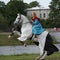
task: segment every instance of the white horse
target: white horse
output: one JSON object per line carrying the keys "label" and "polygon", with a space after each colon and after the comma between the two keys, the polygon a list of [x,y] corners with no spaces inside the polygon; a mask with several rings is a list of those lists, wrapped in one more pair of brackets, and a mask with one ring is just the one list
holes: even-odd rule
{"label": "white horse", "polygon": [[[31,30],[32,26],[27,17],[21,14],[21,17],[20,15],[19,13],[15,21],[14,22],[15,28],[12,28],[12,34],[14,33],[22,37],[16,38],[21,41],[25,41],[26,40],[32,36],[32,28]],[[21,31],[20,33],[17,29],[17,26],[20,26],[21,27]],[[9,35],[9,39],[11,36],[11,35]],[[22,25],[21,26],[21,24],[22,24]]]}
{"label": "white horse", "polygon": [[[52,39],[51,39],[51,36],[49,35],[48,31],[45,31],[43,33],[37,36],[37,40],[35,40],[39,42],[39,48],[40,48],[40,56],[36,58],[36,60],[39,60],[39,59],[41,60],[44,59],[44,58],[46,55],[49,55],[52,54],[54,52],[59,50],[52,44]],[[14,24],[18,25],[18,24],[22,24],[22,27],[21,27],[21,34],[20,33],[18,34],[20,37],[17,38],[20,41],[24,42],[25,41],[28,39],[32,36],[32,24],[30,22],[27,17],[21,14],[21,15],[18,14],[18,16],[17,17],[16,20],[14,21]],[[49,46],[52,46],[52,47],[49,47]],[[15,34],[15,31],[14,31]],[[8,36],[11,37],[11,36]],[[48,41],[48,40],[50,40]],[[49,41],[51,41],[49,42]],[[46,44],[46,43],[48,43]],[[49,44],[47,45],[47,44]],[[51,40],[50,39],[51,39]],[[52,50],[51,50],[52,49]]]}

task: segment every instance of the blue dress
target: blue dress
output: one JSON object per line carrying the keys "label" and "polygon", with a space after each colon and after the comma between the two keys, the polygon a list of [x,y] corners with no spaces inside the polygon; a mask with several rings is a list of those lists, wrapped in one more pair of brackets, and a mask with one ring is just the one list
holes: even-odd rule
{"label": "blue dress", "polygon": [[35,19],[32,23],[32,34],[36,34],[37,35],[41,34],[44,30],[40,23],[38,19]]}

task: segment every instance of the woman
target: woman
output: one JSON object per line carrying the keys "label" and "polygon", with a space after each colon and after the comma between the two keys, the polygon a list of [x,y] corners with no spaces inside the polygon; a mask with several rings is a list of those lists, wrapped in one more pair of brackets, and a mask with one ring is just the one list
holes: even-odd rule
{"label": "woman", "polygon": [[38,34],[39,36],[44,30],[44,29],[41,24],[40,21],[40,20],[37,16],[35,12],[33,12],[32,15],[32,28],[33,40],[35,36],[36,38]]}
{"label": "woman", "polygon": [[50,35],[47,31],[45,31],[41,24],[40,20],[37,16],[35,12],[33,12],[32,15],[32,29],[33,39],[38,38],[37,41],[38,39],[40,51],[40,55],[41,56],[37,57],[37,60],[40,60],[38,59],[42,60],[44,59],[46,55],[50,55],[56,51],[58,51],[58,48],[57,47],[53,45],[52,41],[53,41]]}

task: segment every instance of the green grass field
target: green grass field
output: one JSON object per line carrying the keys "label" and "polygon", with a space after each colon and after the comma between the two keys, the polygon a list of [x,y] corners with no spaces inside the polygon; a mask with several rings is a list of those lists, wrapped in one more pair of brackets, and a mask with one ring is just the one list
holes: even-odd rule
{"label": "green grass field", "polygon": [[[36,57],[40,55],[38,54],[23,54],[21,55],[13,55],[9,56],[11,55],[5,56],[0,56],[0,60],[35,60]],[[60,60],[60,53],[55,53],[50,56],[48,56],[44,59],[47,60]]]}
{"label": "green grass field", "polygon": [[[9,56],[5,55],[7,56],[1,56],[0,54],[0,60],[35,60],[36,57],[40,55],[38,54],[24,54],[20,55],[7,55]],[[13,36],[12,38],[8,39],[8,35],[10,34],[0,34],[0,46],[6,46],[11,45],[9,46],[14,45],[23,45],[20,43],[21,42],[17,40],[17,37],[19,36]],[[49,56],[47,56],[45,60],[60,60],[60,53],[54,53],[53,55]],[[32,41],[27,41],[27,44],[33,44]]]}
{"label": "green grass field", "polygon": [[18,44],[19,46],[20,42],[16,39],[16,36],[9,39],[8,40],[8,35],[10,34],[0,34],[0,46],[11,45],[17,45]]}
{"label": "green grass field", "polygon": [[[0,34],[0,46],[10,46],[14,45],[12,46],[17,45],[22,45],[20,41],[16,39],[20,36],[15,35],[13,36],[9,39],[8,38],[9,34]],[[30,40],[27,40],[26,43],[28,44],[32,44],[34,43]]]}
{"label": "green grass field", "polygon": [[[14,45],[12,46],[17,45],[22,45],[20,41],[16,39],[20,36],[15,35],[13,36],[9,39],[8,38],[9,34],[5,33],[1,34],[0,35],[0,46],[10,46]],[[32,40],[26,40],[27,45],[34,44]],[[56,43],[56,41],[55,37],[51,37],[53,38],[53,43]]]}

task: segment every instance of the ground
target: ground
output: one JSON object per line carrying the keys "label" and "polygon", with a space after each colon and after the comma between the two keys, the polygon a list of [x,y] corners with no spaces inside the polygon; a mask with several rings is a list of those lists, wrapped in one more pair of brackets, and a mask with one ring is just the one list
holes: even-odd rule
{"label": "ground", "polygon": [[[20,36],[15,35],[13,36],[9,39],[8,38],[8,37],[10,33],[0,33],[0,46],[10,46],[14,45],[12,46],[17,45],[22,45],[20,41],[16,39]],[[27,45],[34,44],[32,40],[28,40],[26,41]],[[56,40],[53,36],[53,42],[56,43]]]}
{"label": "ground", "polygon": [[[20,41],[16,39],[20,36],[15,35],[13,36],[9,39],[8,40],[9,33],[0,33],[0,46],[13,46],[18,45],[22,45]],[[31,40],[27,40],[26,43],[29,44],[33,44]],[[29,41],[29,42],[28,43],[28,41]]]}
{"label": "ground", "polygon": [[[0,56],[0,60],[35,60],[36,57],[40,55],[38,54],[23,54],[21,55],[12,55],[4,56]],[[51,55],[46,57],[45,60],[60,60],[60,53],[55,53]]]}
{"label": "ground", "polygon": [[[5,56],[7,55],[4,56],[0,55],[0,60],[35,60],[36,57],[40,55],[38,54],[23,54],[21,55],[11,55]],[[8,35],[10,34],[6,34],[2,33],[4,34],[0,34],[0,46],[3,46],[8,45],[6,46],[11,45],[20,45],[21,44],[16,38],[19,36],[13,36],[12,38],[8,39]],[[53,55],[49,56],[46,57],[45,60],[60,60],[60,53],[54,53]],[[31,44],[31,42],[28,43]]]}

